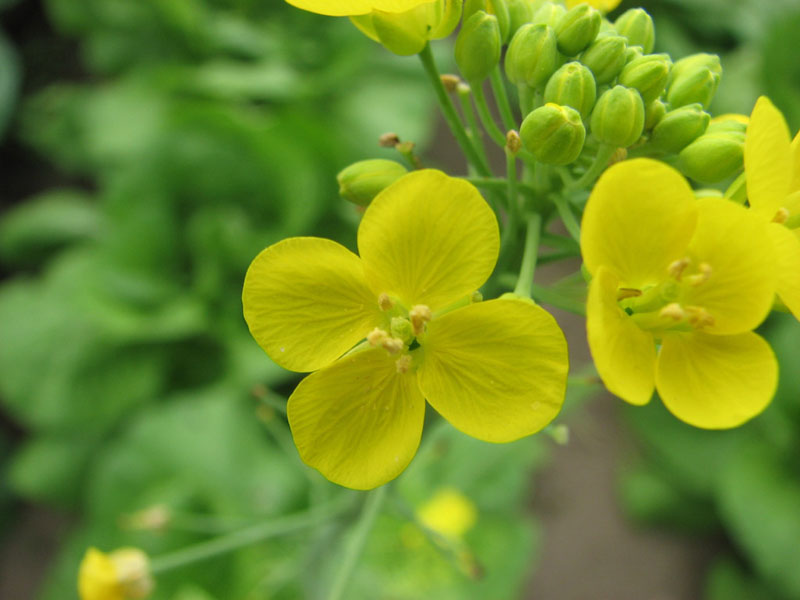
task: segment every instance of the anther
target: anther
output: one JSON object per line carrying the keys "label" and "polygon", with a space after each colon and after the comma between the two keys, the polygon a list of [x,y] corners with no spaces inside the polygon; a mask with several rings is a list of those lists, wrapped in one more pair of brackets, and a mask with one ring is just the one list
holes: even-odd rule
{"label": "anther", "polygon": [[706,282],[710,277],[713,271],[711,266],[707,263],[703,262],[698,266],[699,273],[689,276],[686,279],[689,284],[693,286],[698,286]]}
{"label": "anther", "polygon": [[776,213],[772,220],[773,223],[782,224],[786,223],[789,218],[790,214],[789,210],[785,207],[781,207]]}
{"label": "anther", "polygon": [[642,291],[638,289],[628,288],[619,288],[617,294],[617,301],[623,300],[629,298],[638,297],[642,295]]}
{"label": "anther", "polygon": [[431,320],[432,316],[432,313],[429,307],[425,305],[415,305],[409,313],[409,318],[411,322],[415,336],[419,335],[423,332],[425,323]]}
{"label": "anther", "polygon": [[690,262],[690,258],[682,258],[671,263],[668,267],[668,274],[672,277],[678,281],[680,281],[685,270],[689,266]]}
{"label": "anther", "polygon": [[662,308],[659,313],[659,317],[669,318],[675,321],[682,321],[686,317],[686,313],[682,307],[677,303],[670,303]]}
{"label": "anther", "polygon": [[410,354],[405,354],[399,358],[396,362],[396,369],[398,373],[404,373],[408,372],[412,364],[412,358]]}
{"label": "anther", "polygon": [[396,354],[402,350],[405,345],[402,339],[396,338],[386,338],[382,343],[382,347],[391,354]]}
{"label": "anther", "polygon": [[375,328],[370,332],[368,333],[366,338],[369,344],[374,347],[381,346],[389,337],[387,332],[379,328]]}
{"label": "anther", "polygon": [[713,326],[715,324],[715,320],[711,314],[703,308],[695,306],[687,306],[686,311],[688,315],[688,321],[690,325],[697,329],[709,326]]}
{"label": "anther", "polygon": [[388,294],[384,293],[381,293],[378,298],[378,303],[379,307],[382,311],[386,311],[390,310],[394,307],[394,303]]}

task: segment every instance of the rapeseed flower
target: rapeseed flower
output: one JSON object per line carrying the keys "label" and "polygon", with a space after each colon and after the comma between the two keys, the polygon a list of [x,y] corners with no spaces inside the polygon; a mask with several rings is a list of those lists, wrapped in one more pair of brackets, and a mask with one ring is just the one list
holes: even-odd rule
{"label": "rapeseed flower", "polygon": [[770,402],[777,384],[777,363],[769,344],[753,331],[769,313],[775,291],[774,256],[764,223],[751,217],[746,209],[723,198],[696,198],[685,179],[673,168],[647,158],[618,163],[605,172],[590,195],[583,218],[581,248],[587,270],[592,274],[587,305],[588,342],[599,374],[610,391],[634,405],[646,404],[656,389],[667,408],[678,418],[697,427],[716,429],[735,427],[760,413]]}
{"label": "rapeseed flower", "polygon": [[565,4],[568,9],[570,9],[581,4],[587,4],[592,7],[605,13],[612,11],[621,3],[621,0],[566,0]]}
{"label": "rapeseed flower", "polygon": [[288,420],[301,458],[333,482],[356,489],[371,489],[396,477],[411,462],[420,441],[426,400],[455,427],[473,437],[492,442],[508,442],[541,430],[559,411],[564,397],[568,364],[565,338],[552,316],[531,302],[500,299],[473,303],[473,295],[493,271],[499,248],[498,224],[491,209],[472,185],[431,169],[406,174],[379,194],[366,210],[358,231],[359,257],[334,241],[313,237],[289,238],[260,252],[247,271],[243,294],[244,316],[256,341],[277,364],[294,371],[316,371],[302,381],[288,400]]}
{"label": "rapeseed flower", "polygon": [[767,231],[775,249],[775,257],[778,274],[777,293],[782,302],[786,305],[796,318],[800,319],[800,133],[792,140],[784,117],[768,98],[762,96],[758,99],[751,116],[745,139],[744,157],[748,200],[752,211],[768,224]]}
{"label": "rapeseed flower", "polygon": [[120,548],[107,554],[89,547],[80,565],[78,579],[78,592],[81,600],[135,600],[147,598],[153,590],[154,584],[150,573],[148,556],[138,548]]}

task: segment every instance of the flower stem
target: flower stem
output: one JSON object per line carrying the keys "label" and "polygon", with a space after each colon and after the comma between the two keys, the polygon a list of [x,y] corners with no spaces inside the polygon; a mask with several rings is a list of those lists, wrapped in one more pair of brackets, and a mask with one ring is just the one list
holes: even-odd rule
{"label": "flower stem", "polygon": [[527,229],[521,266],[514,293],[524,297],[530,298],[533,285],[533,280],[537,262],[541,225],[542,221],[541,216],[537,213],[531,213],[527,215]]}
{"label": "flower stem", "polygon": [[504,127],[508,130],[516,129],[517,126],[509,100],[506,88],[498,65],[494,68],[490,74],[490,82],[501,117]]}
{"label": "flower stem", "polygon": [[457,92],[460,100],[462,111],[467,122],[467,129],[466,127],[467,136],[472,143],[481,159],[485,164],[489,164],[481,137],[481,132],[479,124],[472,105],[470,86],[464,83],[459,85]]}
{"label": "flower stem", "polygon": [[470,83],[479,116],[484,128],[495,143],[499,146],[504,147],[506,143],[506,136],[496,123],[489,109],[481,82]]}
{"label": "flower stem", "polygon": [[585,188],[591,187],[596,179],[606,167],[609,161],[612,157],[616,149],[613,145],[601,143],[593,162],[581,178],[574,182],[570,189]]}
{"label": "flower stem", "polygon": [[574,214],[565,198],[558,194],[552,194],[550,198],[555,206],[558,213],[565,227],[570,235],[576,242],[580,243],[580,226]]}
{"label": "flower stem", "polygon": [[490,170],[488,164],[481,157],[469,138],[450,98],[442,82],[430,48],[429,43],[419,54],[424,69],[433,87],[444,117],[453,134],[466,157],[477,173],[483,176],[490,176]]}
{"label": "flower stem", "polygon": [[364,547],[377,515],[385,497],[388,485],[384,485],[368,493],[361,514],[350,539],[326,600],[341,600]]}

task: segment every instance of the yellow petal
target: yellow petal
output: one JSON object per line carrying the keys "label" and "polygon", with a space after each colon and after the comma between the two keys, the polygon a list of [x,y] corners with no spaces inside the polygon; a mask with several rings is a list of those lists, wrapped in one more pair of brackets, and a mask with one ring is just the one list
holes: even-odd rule
{"label": "yellow petal", "polygon": [[790,189],[793,191],[800,191],[800,130],[796,135],[791,144],[793,169],[792,167],[793,177]]}
{"label": "yellow petal", "polygon": [[714,324],[703,330],[717,334],[734,334],[752,330],[762,322],[771,309],[774,298],[776,281],[775,254],[767,236],[766,223],[738,204],[719,198],[704,198],[697,201],[699,216],[695,235],[690,244],[688,253],[694,266],[705,262],[712,268],[708,280],[699,285],[687,288],[683,304],[705,308],[715,320]]}
{"label": "yellow petal", "polygon": [[81,561],[78,577],[78,592],[81,600],[124,600],[122,589],[117,580],[116,568],[109,556],[95,548],[89,548]]}
{"label": "yellow petal", "polygon": [[568,365],[567,346],[562,332],[551,315],[536,305],[518,300],[493,300],[466,306],[430,321],[425,337],[421,340],[423,357],[419,372],[419,385],[428,402],[456,428],[476,438],[491,442],[509,442],[538,431],[544,427],[558,414],[564,399]]}
{"label": "yellow petal", "polygon": [[605,12],[609,12],[616,8],[621,2],[621,0],[566,0],[566,5],[568,9],[570,9],[580,4],[587,4],[598,10]]}
{"label": "yellow petal", "polygon": [[669,335],[664,338],[658,360],[656,373],[657,389],[666,407],[678,418],[694,426],[709,429],[724,429],[738,426],[762,412],[768,405],[775,394],[778,378],[778,365],[772,349],[764,339],[752,332],[728,336],[711,335],[695,332]]}
{"label": "yellow petal", "polygon": [[783,115],[766,97],[762,95],[758,100],[752,112],[745,139],[744,161],[747,180],[747,188],[749,201],[752,208],[770,219],[774,216],[777,210],[783,206],[783,201],[789,191],[792,177],[791,142],[789,131]]}
{"label": "yellow petal", "polygon": [[655,370],[656,354],[654,338],[651,334],[639,328],[618,305],[616,298],[620,280],[613,272],[601,266],[590,283],[587,306],[587,332],[590,349],[598,373],[609,391],[631,404],[644,405],[651,399],[655,385]]}
{"label": "yellow petal", "polygon": [[416,452],[422,432],[425,404],[413,372],[397,373],[396,359],[382,349],[370,349],[347,356],[305,378],[290,396],[287,407],[288,417],[295,443],[302,459],[332,482],[354,489],[371,489],[392,480],[404,470]]}
{"label": "yellow petal", "polygon": [[665,280],[668,266],[683,255],[694,230],[696,215],[694,194],[685,179],[675,170],[659,162],[648,159],[635,159],[617,163],[606,171],[595,186],[587,203],[582,222],[581,247],[585,264],[592,274],[602,265],[612,268],[619,275],[622,286],[638,288]]}
{"label": "yellow petal", "polygon": [[497,222],[493,212],[474,186],[434,170],[421,170],[403,176],[377,196],[366,211],[358,232],[358,244],[368,282],[376,294],[386,293],[398,299],[408,308],[417,304],[427,305],[435,311],[478,289],[486,280],[494,268],[499,250],[499,235]]}
{"label": "yellow petal", "polygon": [[403,12],[434,0],[285,0],[290,4],[298,8],[315,13],[330,16],[348,16],[365,14],[375,10],[396,13]]}
{"label": "yellow petal", "polygon": [[800,238],[787,228],[781,225],[771,223],[768,227],[769,235],[775,249],[777,272],[777,292],[783,302],[797,319],[800,320]]}
{"label": "yellow petal", "polygon": [[307,237],[286,239],[265,249],[254,260],[247,271],[242,298],[245,318],[255,340],[277,364],[294,371],[312,371],[330,363],[352,347],[383,320],[376,298],[366,285],[360,259],[344,247],[332,241],[320,238]]}

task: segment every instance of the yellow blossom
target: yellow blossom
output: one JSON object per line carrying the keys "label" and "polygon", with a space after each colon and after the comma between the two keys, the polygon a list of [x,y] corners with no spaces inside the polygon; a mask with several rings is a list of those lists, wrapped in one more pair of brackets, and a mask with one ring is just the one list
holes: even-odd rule
{"label": "yellow blossom", "polygon": [[288,401],[288,417],[297,448],[304,461],[338,484],[359,489],[371,489],[396,477],[414,457],[422,432],[426,400],[457,429],[489,442],[508,442],[541,430],[557,414],[563,401],[568,367],[565,338],[552,316],[536,305],[516,300],[471,301],[474,293],[493,271],[499,248],[499,231],[493,212],[471,184],[430,169],[404,175],[378,195],[366,210],[358,231],[359,257],[333,241],[311,237],[286,239],[262,251],[249,267],[243,290],[244,315],[253,337],[276,363],[293,371],[315,371],[300,383]]}
{"label": "yellow blossom", "polygon": [[622,0],[566,0],[566,7],[570,9],[581,4],[587,4],[598,10],[606,13],[612,11],[620,4]]}
{"label": "yellow blossom", "polygon": [[433,496],[417,509],[416,514],[421,524],[443,536],[453,539],[461,539],[475,524],[477,520],[477,509],[474,503],[456,488],[440,488]]}
{"label": "yellow blossom", "polygon": [[588,338],[595,364],[608,390],[635,405],[647,404],[656,389],[668,409],[679,418],[698,427],[717,429],[737,426],[761,412],[770,402],[777,384],[777,363],[769,345],[752,331],[769,313],[775,288],[774,255],[766,234],[767,225],[749,216],[747,209],[727,200],[712,197],[696,199],[685,179],[674,169],[654,160],[637,159],[615,164],[604,173],[591,194],[583,218],[581,245],[585,265],[592,275],[587,306]]}
{"label": "yellow blossom", "polygon": [[84,556],[79,569],[78,582],[78,589],[81,600],[134,600],[147,598],[153,590],[154,584],[150,574],[148,557],[144,552],[136,548],[121,548],[106,554],[94,548],[89,548]]}

